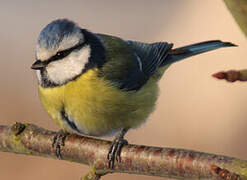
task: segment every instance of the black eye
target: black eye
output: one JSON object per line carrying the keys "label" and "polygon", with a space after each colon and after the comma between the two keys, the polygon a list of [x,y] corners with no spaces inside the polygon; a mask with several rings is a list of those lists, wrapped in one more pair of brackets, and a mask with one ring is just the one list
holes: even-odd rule
{"label": "black eye", "polygon": [[73,51],[81,48],[86,44],[84,43],[80,43],[82,44],[79,44],[71,48],[61,51],[57,52],[57,54],[52,57],[51,58],[47,60],[47,64],[53,61],[59,60],[62,59],[67,56]]}
{"label": "black eye", "polygon": [[59,52],[55,55],[56,59],[60,59],[64,57],[64,53],[63,52]]}
{"label": "black eye", "polygon": [[54,56],[53,56],[52,60],[58,60],[63,58],[67,56],[70,52],[66,50],[65,51],[61,51],[59,52]]}

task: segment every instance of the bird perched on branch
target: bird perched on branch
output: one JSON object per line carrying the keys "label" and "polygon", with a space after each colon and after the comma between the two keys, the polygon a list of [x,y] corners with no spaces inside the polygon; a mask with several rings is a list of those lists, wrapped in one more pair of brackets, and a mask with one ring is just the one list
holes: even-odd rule
{"label": "bird perched on branch", "polygon": [[[30,67],[36,71],[39,87],[39,95],[42,103],[47,112],[56,122],[64,132],[93,136],[107,136],[117,134],[109,150],[108,159],[110,168],[114,168],[114,160],[119,161],[122,146],[128,142],[123,137],[129,129],[136,128],[146,121],[147,118],[154,109],[158,94],[158,81],[162,76],[165,70],[173,63],[195,55],[223,47],[235,46],[234,44],[217,40],[203,42],[173,49],[173,44],[165,42],[145,43],[123,39],[109,35],[97,34],[81,28],[72,21],[65,19],[60,19],[52,22],[45,27],[41,32],[38,39],[36,50],[36,62]],[[60,147],[59,143],[56,148]]]}

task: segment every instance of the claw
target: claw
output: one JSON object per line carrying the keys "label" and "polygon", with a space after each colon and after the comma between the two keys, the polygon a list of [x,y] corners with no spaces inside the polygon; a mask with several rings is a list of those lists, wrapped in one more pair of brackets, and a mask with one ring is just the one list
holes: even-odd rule
{"label": "claw", "polygon": [[64,146],[65,146],[65,142],[66,136],[69,134],[61,130],[54,136],[54,137],[53,141],[52,146],[55,150],[55,153],[58,159],[62,159],[61,151],[61,147]]}
{"label": "claw", "polygon": [[121,163],[119,162],[121,162],[121,158],[120,153],[121,155],[121,150],[123,146],[128,144],[128,141],[124,139],[123,140],[122,138],[121,143],[118,144],[116,151],[116,157],[115,157],[117,162]]}
{"label": "claw", "polygon": [[121,150],[123,146],[128,144],[127,140],[126,140],[123,138],[127,131],[128,130],[124,129],[120,132],[120,134],[116,136],[116,137],[112,143],[111,147],[110,148],[107,156],[108,162],[108,166],[110,169],[114,169],[115,159],[119,164],[121,161]]}

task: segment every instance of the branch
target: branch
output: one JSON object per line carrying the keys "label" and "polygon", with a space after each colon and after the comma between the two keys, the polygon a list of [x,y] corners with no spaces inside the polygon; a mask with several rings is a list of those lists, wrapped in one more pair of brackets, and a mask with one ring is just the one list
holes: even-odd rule
{"label": "branch", "polygon": [[239,26],[245,34],[247,37],[247,1],[245,0],[224,0],[225,3],[235,19]]}
{"label": "branch", "polygon": [[[225,3],[227,7],[231,13],[241,29],[246,36],[247,38],[247,0],[224,0]],[[247,69],[242,69],[244,70],[230,70],[225,72],[223,71],[213,74],[212,76],[218,79],[224,79],[229,82],[242,81],[247,81]]]}
{"label": "branch", "polygon": [[[241,29],[246,36],[247,38],[247,0],[224,0],[225,3],[227,7],[231,13]],[[218,72],[212,75],[214,77],[218,79],[224,79],[229,82],[242,81],[247,81],[247,69],[242,69],[244,70],[231,70],[224,72],[225,71]]]}
{"label": "branch", "polygon": [[[114,169],[108,169],[107,155],[111,142],[103,140],[87,137],[75,135],[67,135],[65,142],[65,146],[61,146],[61,151],[62,159],[69,161],[90,165],[91,171],[82,179],[93,180],[98,180],[103,175],[110,173],[117,172],[135,174],[140,174],[173,178],[180,179],[209,179],[234,180],[247,179],[247,161],[225,156],[210,154],[188,150],[168,148],[154,147],[139,145],[127,145],[122,148],[121,155],[122,159],[121,163],[116,163]],[[31,124],[25,124],[17,123],[12,126],[0,126],[0,151],[22,154],[56,158],[55,152],[52,146],[53,140],[56,132],[46,130]]]}
{"label": "branch", "polygon": [[224,79],[229,82],[242,81],[247,81],[247,69],[242,69],[244,70],[231,70],[227,71],[223,72],[225,71],[218,72],[212,75],[214,77],[218,79]]}

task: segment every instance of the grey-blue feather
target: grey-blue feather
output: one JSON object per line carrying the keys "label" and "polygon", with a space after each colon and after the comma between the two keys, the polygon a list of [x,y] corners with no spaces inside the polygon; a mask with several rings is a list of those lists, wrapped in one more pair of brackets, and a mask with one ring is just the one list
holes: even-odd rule
{"label": "grey-blue feather", "polygon": [[228,42],[224,42],[217,40],[207,41],[186,46],[174,49],[172,49],[173,45],[166,42],[149,43],[145,43],[133,41],[126,41],[132,49],[137,58],[137,61],[141,61],[141,67],[133,72],[133,70],[130,71],[128,77],[122,83],[122,87],[127,90],[137,90],[141,88],[147,81],[158,69],[158,68],[184,59],[198,54],[217,49],[222,47],[226,47],[237,46]]}
{"label": "grey-blue feather", "polygon": [[235,44],[228,42],[223,42],[219,40],[214,40],[210,41],[207,41],[194,44],[185,46],[171,50],[168,55],[166,59],[162,65],[165,65],[173,63],[184,59],[189,57],[213,50],[224,47],[229,47],[236,46]]}
{"label": "grey-blue feather", "polygon": [[139,57],[142,64],[142,67],[141,67],[144,74],[149,77],[150,76],[154,74],[161,65],[162,64],[163,64],[167,56],[173,45],[166,42],[149,43],[151,44],[133,41],[126,41],[128,42],[130,46],[136,54],[138,59]]}
{"label": "grey-blue feather", "polygon": [[149,43],[151,44],[133,41],[125,41],[127,42],[129,47],[135,58],[135,64],[136,65],[131,68],[129,68],[129,70],[126,76],[120,80],[117,80],[117,83],[120,84],[120,88],[126,90],[126,91],[139,90],[148,80],[158,69],[165,60],[167,56],[173,45],[165,42]]}
{"label": "grey-blue feather", "polygon": [[[73,22],[69,20],[65,19],[60,19],[52,22],[45,27],[40,34],[38,40],[38,45],[40,48],[51,49],[57,49],[59,46],[61,41],[66,38],[74,36],[76,36],[79,38],[81,38],[81,30],[79,26],[78,26]],[[84,40],[82,39],[81,39],[82,41]]]}

